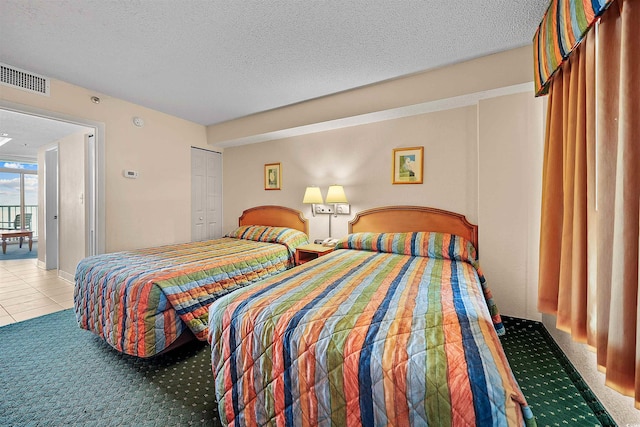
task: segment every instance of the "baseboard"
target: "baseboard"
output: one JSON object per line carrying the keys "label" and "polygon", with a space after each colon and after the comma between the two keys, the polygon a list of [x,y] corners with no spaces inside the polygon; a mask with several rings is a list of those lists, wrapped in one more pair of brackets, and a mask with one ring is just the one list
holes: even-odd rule
{"label": "baseboard", "polygon": [[[58,277],[72,284],[76,282],[75,281],[74,274],[71,274],[61,270],[58,270]],[[37,261],[36,266],[41,269],[46,270],[47,270],[45,262],[38,260]]]}
{"label": "baseboard", "polygon": [[63,271],[62,270],[58,270],[58,277],[73,284],[74,282],[74,275]]}

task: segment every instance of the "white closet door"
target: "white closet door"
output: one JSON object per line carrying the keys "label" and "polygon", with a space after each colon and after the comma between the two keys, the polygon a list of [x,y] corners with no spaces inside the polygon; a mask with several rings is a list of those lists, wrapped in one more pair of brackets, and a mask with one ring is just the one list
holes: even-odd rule
{"label": "white closet door", "polygon": [[192,180],[191,188],[192,196],[191,223],[192,233],[192,241],[199,241],[222,237],[222,154],[192,147],[191,152],[192,166],[191,170]]}
{"label": "white closet door", "polygon": [[207,239],[210,239],[222,237],[222,154],[215,152],[207,152],[206,165],[206,198],[207,202],[206,209],[206,217]]}

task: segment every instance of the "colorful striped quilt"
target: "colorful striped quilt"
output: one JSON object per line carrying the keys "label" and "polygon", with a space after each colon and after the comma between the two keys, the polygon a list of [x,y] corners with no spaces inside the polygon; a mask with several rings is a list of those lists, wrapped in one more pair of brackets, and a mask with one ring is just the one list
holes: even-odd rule
{"label": "colorful striped quilt", "polygon": [[460,237],[439,233],[360,233],[344,239],[332,253],[221,298],[210,306],[209,341],[212,347],[212,366],[220,416],[223,424],[235,426],[275,424],[283,426],[354,425],[514,426],[535,425],[535,420],[513,375],[501,346],[492,317],[500,323],[498,314],[491,315],[487,305],[491,294],[481,284],[474,247]]}
{"label": "colorful striped quilt", "polygon": [[220,239],[98,255],[83,259],[77,267],[75,277],[74,304],[77,320],[81,328],[92,331],[120,352],[140,357],[152,356],[167,348],[188,328],[199,340],[207,340],[208,306],[217,298],[237,289],[293,267],[295,248],[309,241],[303,232],[287,228],[260,226],[242,226]]}

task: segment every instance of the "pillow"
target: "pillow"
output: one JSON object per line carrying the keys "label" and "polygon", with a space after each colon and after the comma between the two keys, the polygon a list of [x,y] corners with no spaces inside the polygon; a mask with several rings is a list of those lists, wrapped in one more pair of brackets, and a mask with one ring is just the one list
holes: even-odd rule
{"label": "pillow", "polygon": [[343,238],[337,243],[336,248],[354,249],[402,254],[417,256],[464,261],[472,263],[477,262],[477,252],[472,243],[460,236],[447,233],[433,232],[380,233],[370,233],[366,232],[351,234]]}
{"label": "pillow", "polygon": [[271,243],[278,243],[286,246],[291,254],[295,253],[296,246],[304,245],[309,243],[307,235],[299,230],[283,227],[276,227],[256,225],[250,225],[248,226],[241,226],[230,232],[224,237],[227,237]]}

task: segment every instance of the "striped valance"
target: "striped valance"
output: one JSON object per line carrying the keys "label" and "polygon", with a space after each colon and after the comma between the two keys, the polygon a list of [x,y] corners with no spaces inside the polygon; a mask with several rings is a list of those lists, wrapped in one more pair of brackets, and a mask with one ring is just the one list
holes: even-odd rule
{"label": "striped valance", "polygon": [[547,93],[549,80],[555,72],[583,38],[596,20],[613,0],[552,0],[537,30],[533,40],[534,58],[534,75],[536,91],[536,95],[542,95]]}

